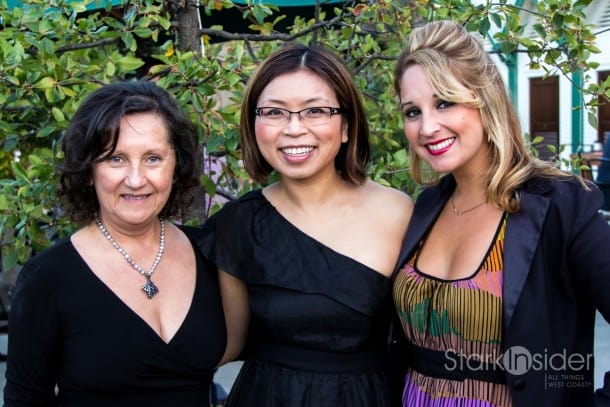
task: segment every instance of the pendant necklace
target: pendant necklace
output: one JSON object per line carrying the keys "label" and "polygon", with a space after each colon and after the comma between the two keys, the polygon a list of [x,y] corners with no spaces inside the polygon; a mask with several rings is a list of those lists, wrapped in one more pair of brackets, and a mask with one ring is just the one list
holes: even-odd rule
{"label": "pendant necklace", "polygon": [[458,216],[459,216],[474,210],[478,208],[487,202],[487,199],[482,202],[468,209],[461,211],[457,209],[454,202],[454,198],[453,193],[450,198],[450,202],[453,210],[453,213]]}
{"label": "pendant necklace", "polygon": [[132,259],[130,255],[115,241],[103,224],[96,213],[95,222],[99,229],[108,241],[123,257],[132,267],[146,278],[146,283],[141,287],[149,299],[152,299],[154,295],[158,293],[159,291],[158,287],[152,282],[151,277],[160,262],[164,252],[165,244],[165,222],[163,218],[159,218],[160,222],[160,241],[158,250],[154,261],[149,271],[146,271]]}

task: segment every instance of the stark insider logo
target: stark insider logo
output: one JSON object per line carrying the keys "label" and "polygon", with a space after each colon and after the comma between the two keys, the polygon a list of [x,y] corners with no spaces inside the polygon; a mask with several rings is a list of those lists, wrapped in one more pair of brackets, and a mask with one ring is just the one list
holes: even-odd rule
{"label": "stark insider logo", "polygon": [[544,353],[532,353],[524,347],[520,346],[514,346],[507,349],[503,354],[497,355],[483,355],[459,353],[452,349],[445,350],[445,356],[446,360],[445,369],[449,371],[458,370],[503,370],[514,375],[522,375],[531,370],[537,371],[554,372],[569,372],[586,371],[592,369],[593,365],[593,354],[584,354],[574,353],[568,355],[565,349],[559,353],[550,353],[545,349]]}

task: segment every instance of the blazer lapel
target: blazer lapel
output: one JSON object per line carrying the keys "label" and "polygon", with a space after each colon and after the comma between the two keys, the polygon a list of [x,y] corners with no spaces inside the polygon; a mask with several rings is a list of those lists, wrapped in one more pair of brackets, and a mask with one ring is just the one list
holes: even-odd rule
{"label": "blazer lapel", "polygon": [[506,333],[513,317],[516,306],[528,275],[531,269],[534,257],[538,244],[549,205],[549,200],[542,196],[521,191],[521,207],[519,211],[509,215],[507,222],[504,247],[504,271],[503,302],[504,320],[503,327]]}
{"label": "blazer lapel", "polygon": [[455,182],[452,176],[448,175],[441,180],[438,186],[425,189],[419,196],[416,201],[415,206],[401,249],[394,273],[395,276],[398,271],[410,257],[419,244],[428,229],[433,223],[441,211],[450,195],[455,188]]}

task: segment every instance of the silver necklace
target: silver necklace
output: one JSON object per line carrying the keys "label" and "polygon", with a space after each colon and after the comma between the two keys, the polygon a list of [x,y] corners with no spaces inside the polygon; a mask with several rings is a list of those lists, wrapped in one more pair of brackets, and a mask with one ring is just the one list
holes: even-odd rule
{"label": "silver necklace", "polygon": [[151,277],[160,262],[164,252],[165,244],[165,222],[163,218],[159,218],[160,222],[160,244],[154,261],[149,271],[146,271],[132,259],[130,255],[114,240],[101,221],[98,215],[96,213],[95,221],[99,229],[105,237],[110,243],[123,257],[132,267],[146,278],[146,283],[141,288],[147,294],[148,299],[152,299],[154,295],[158,293],[159,291],[158,287],[151,281]]}
{"label": "silver necklace", "polygon": [[478,208],[487,202],[487,199],[482,202],[468,209],[461,211],[456,208],[454,201],[454,197],[455,196],[451,195],[450,200],[451,206],[452,204],[453,213],[458,216],[459,216],[474,210]]}

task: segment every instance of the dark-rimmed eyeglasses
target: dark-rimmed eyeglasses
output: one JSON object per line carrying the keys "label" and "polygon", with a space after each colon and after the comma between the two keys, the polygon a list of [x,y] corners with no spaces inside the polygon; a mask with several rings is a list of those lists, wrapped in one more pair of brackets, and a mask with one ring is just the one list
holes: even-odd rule
{"label": "dark-rimmed eyeglasses", "polygon": [[310,107],[297,111],[290,111],[284,108],[272,107],[257,107],[254,111],[256,116],[258,116],[263,124],[273,126],[284,126],[290,123],[292,113],[293,114],[297,114],[301,122],[306,125],[317,126],[327,124],[331,119],[333,115],[341,114],[343,112],[341,108],[331,107]]}

